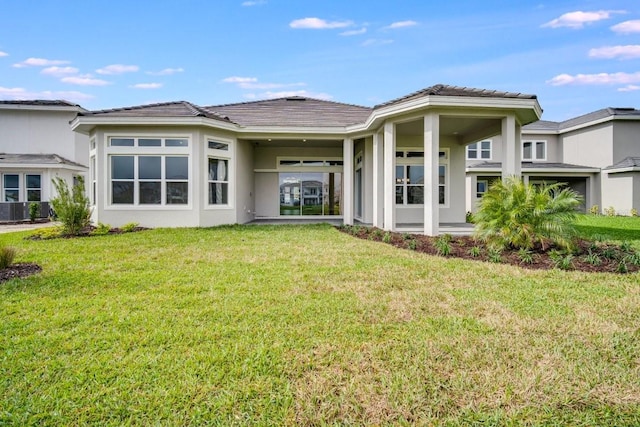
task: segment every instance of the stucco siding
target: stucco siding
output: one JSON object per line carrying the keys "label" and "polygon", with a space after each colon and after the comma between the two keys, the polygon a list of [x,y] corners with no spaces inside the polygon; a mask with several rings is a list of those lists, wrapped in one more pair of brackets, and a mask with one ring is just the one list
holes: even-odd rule
{"label": "stucco siding", "polygon": [[562,136],[563,160],[566,163],[603,168],[613,163],[613,128],[610,122],[577,131],[573,131]]}
{"label": "stucco siding", "polygon": [[613,138],[614,142],[613,147],[613,153],[612,164],[620,161],[628,157],[633,156],[637,157],[640,156],[640,122],[616,121],[613,125]]}

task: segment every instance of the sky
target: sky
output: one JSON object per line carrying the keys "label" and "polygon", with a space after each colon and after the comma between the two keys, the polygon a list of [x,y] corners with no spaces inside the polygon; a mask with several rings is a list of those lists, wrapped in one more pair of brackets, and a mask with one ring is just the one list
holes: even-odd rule
{"label": "sky", "polygon": [[561,121],[607,107],[640,107],[640,0],[604,0],[535,2],[491,0],[478,1],[374,0],[108,0],[46,0],[30,1],[0,0],[0,99],[64,99],[94,110],[182,100],[205,106],[297,95],[366,106],[373,106],[436,84],[444,84],[538,95],[545,120]]}

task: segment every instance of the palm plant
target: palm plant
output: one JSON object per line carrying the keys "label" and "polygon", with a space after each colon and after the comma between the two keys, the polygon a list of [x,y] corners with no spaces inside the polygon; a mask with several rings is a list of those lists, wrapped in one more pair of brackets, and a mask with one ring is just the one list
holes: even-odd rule
{"label": "palm plant", "polygon": [[484,195],[474,216],[476,224],[475,231],[476,237],[486,242],[492,247],[501,248],[506,247],[532,249],[538,243],[544,250],[547,243],[551,242],[562,248],[571,248],[575,231],[573,225],[577,208],[581,202],[581,195],[568,188],[562,188],[562,184],[543,185],[539,187],[523,183],[519,177],[512,176],[502,181],[496,181]]}

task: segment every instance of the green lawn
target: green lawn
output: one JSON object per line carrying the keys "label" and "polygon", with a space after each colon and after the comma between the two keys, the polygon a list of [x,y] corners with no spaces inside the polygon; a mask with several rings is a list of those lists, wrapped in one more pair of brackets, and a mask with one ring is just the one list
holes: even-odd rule
{"label": "green lawn", "polygon": [[44,241],[23,240],[25,233],[0,234],[0,243],[18,247],[18,262],[36,262],[44,268],[40,275],[0,284],[0,425],[336,425],[599,425],[640,426],[640,276],[528,270],[504,265],[432,257],[348,236],[327,225],[309,226],[244,226],[203,229],[160,229],[120,235]]}
{"label": "green lawn", "polygon": [[576,223],[579,232],[586,237],[600,239],[619,241],[628,241],[640,248],[640,217],[627,217],[619,216],[613,217],[589,215],[579,215]]}

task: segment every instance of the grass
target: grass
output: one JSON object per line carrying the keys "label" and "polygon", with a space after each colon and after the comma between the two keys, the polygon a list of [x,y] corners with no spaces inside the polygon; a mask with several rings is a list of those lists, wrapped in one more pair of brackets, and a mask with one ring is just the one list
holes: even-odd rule
{"label": "grass", "polygon": [[576,228],[581,235],[588,238],[598,240],[629,241],[638,249],[640,249],[640,217],[624,217],[620,216],[614,217],[610,217],[598,215],[579,215],[576,222]]}
{"label": "grass", "polygon": [[43,268],[42,274],[0,284],[0,425],[190,425],[373,425],[640,425],[640,290],[638,274],[624,275],[529,270],[503,265],[427,256],[375,242],[353,238],[326,225],[307,226],[235,226],[206,229],[158,229],[138,233],[40,241],[23,240],[24,233],[0,234],[0,244],[18,248],[17,262],[38,262]]}

